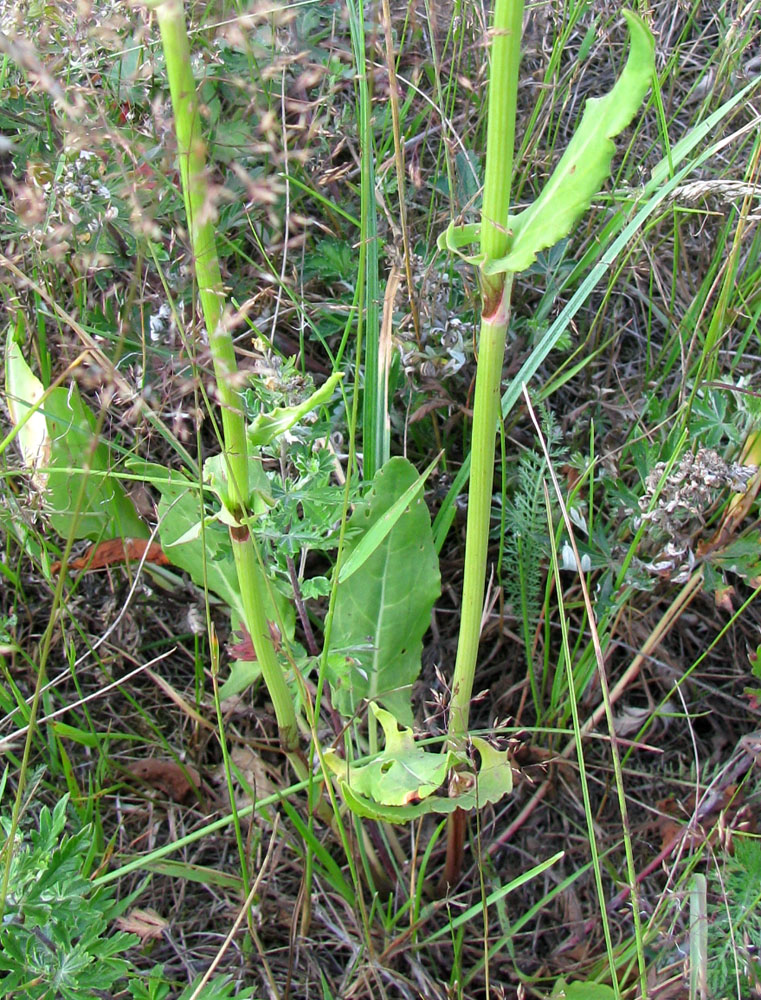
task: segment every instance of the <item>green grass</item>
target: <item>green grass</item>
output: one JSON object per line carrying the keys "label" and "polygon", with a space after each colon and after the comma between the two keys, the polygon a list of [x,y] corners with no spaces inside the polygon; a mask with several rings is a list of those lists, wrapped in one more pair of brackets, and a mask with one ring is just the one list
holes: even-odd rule
{"label": "green grass", "polygon": [[[732,464],[757,454],[759,317],[758,130],[754,115],[758,12],[723,2],[715,12],[654,4],[658,86],[620,147],[613,177],[581,229],[515,278],[502,385],[502,426],[494,476],[486,597],[471,726],[513,748],[515,793],[469,817],[462,881],[440,896],[446,836],[433,816],[400,829],[352,816],[332,788],[322,817],[308,808],[325,786],[320,765],[296,782],[276,744],[271,706],[261,685],[219,703],[211,668],[227,679],[231,622],[221,601],[177,568],[133,564],[60,577],[49,566],[81,543],[57,536],[23,468],[6,410],[0,415],[0,745],[7,768],[1,813],[23,845],[67,792],[63,835],[90,838],[66,875],[95,921],[98,887],[111,887],[124,907],[154,908],[170,929],[152,944],[131,945],[120,979],[177,998],[219,956],[218,971],[255,996],[453,997],[549,996],[559,977],[611,985],[624,997],[640,995],[638,962],[645,963],[653,997],[670,977],[700,996],[702,961],[714,995],[744,998],[752,992],[759,899],[741,895],[742,872],[754,870],[756,844],[744,826],[758,790],[754,766],[733,772],[758,721],[750,650],[757,649],[758,502],[731,520]],[[306,384],[344,371],[342,392],[264,458],[293,517],[262,523],[263,559],[275,592],[302,590],[289,648],[307,731],[361,759],[373,738],[363,720],[335,718],[318,657],[309,658],[305,620],[319,647],[331,628],[331,572],[358,489],[389,454],[406,454],[421,472],[444,451],[426,488],[444,585],[427,638],[422,686],[415,692],[416,732],[437,748],[445,730],[462,583],[464,489],[471,445],[477,290],[472,270],[435,250],[436,237],[452,218],[476,221],[485,137],[486,12],[459,0],[450,19],[440,5],[390,6],[390,52],[379,4],[300,4],[246,24],[241,4],[187,5],[218,217],[214,226],[228,301],[241,313],[233,332],[239,364],[254,372],[250,411],[290,403]],[[158,34],[144,10],[98,8],[75,34],[76,11],[29,8],[21,40],[0,50],[0,130],[14,145],[0,160],[0,295],[9,324],[20,307],[27,319],[26,359],[46,386],[71,366],[122,484],[133,488],[130,458],[185,471],[197,484],[202,460],[218,452],[220,416],[192,277]],[[599,4],[531,8],[521,62],[513,199],[521,208],[536,196],[568,141],[586,98],[606,93],[623,61],[625,31],[618,15]],[[206,790],[183,801],[130,781],[128,765],[152,757],[197,768]],[[392,316],[388,404],[380,346],[384,291],[393,263],[402,277]],[[688,920],[705,874],[707,939]],[[687,451],[711,465],[714,487],[682,466]],[[610,904],[637,875],[640,928],[626,899]],[[257,768],[243,774],[233,751],[254,748]],[[141,506],[154,526],[159,495],[148,486]],[[551,456],[547,463],[523,393],[523,382]],[[389,100],[388,60],[398,76],[398,109]],[[138,668],[155,659],[163,688]],[[605,713],[621,736],[616,763]],[[571,527],[563,519],[548,469],[552,468]],[[96,949],[116,931],[111,914]],[[585,573],[575,571],[571,532]]]}

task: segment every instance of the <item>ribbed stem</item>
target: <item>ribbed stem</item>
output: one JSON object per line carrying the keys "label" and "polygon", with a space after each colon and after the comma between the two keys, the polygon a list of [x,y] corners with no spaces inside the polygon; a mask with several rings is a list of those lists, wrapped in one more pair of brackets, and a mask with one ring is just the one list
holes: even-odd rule
{"label": "ribbed stem", "polygon": [[294,705],[275,651],[264,609],[265,582],[260,567],[254,540],[246,523],[249,514],[248,457],[245,417],[241,405],[238,370],[233,341],[224,317],[225,294],[218,259],[213,222],[214,216],[206,174],[206,152],[201,130],[200,108],[190,62],[190,51],[182,0],[166,0],[150,5],[155,7],[162,38],[174,114],[180,173],[199,295],[207,330],[221,412],[229,488],[221,500],[237,524],[229,529],[247,627],[275,710],[282,742],[301,778],[305,777],[304,767],[295,753],[298,731]]}
{"label": "ribbed stem", "polygon": [[[495,437],[499,412],[502,367],[508,323],[512,276],[503,274],[488,276],[482,274],[482,313],[474,406],[472,451],[461,620],[450,707],[449,728],[450,745],[461,743],[467,731],[479,641],[486,572],[495,452]],[[481,251],[489,261],[506,255],[509,241],[508,222],[513,154],[523,0],[496,0],[492,37],[487,129],[487,151],[481,233]]]}

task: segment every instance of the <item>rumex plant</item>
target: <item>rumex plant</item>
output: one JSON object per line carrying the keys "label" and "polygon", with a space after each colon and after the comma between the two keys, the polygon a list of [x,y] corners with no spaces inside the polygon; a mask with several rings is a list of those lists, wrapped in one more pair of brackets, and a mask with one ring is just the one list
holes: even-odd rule
{"label": "rumex plant", "polygon": [[[232,611],[233,627],[246,633],[256,665],[250,675],[238,672],[226,689],[240,688],[255,672],[264,679],[277,718],[280,742],[300,781],[310,774],[301,734],[317,730],[302,676],[318,662],[317,707],[324,683],[329,681],[334,707],[349,720],[370,704],[367,746],[373,758],[355,763],[332,751],[322,755],[326,777],[333,775],[350,807],[362,815],[399,823],[428,812],[460,812],[507,794],[513,781],[507,753],[467,735],[481,620],[489,534],[495,442],[513,275],[530,267],[538,253],[566,237],[608,175],[615,149],[612,140],[634,117],[650,84],[653,70],[653,40],[640,18],[625,11],[632,46],[620,80],[606,97],[591,100],[573,138],[537,200],[520,214],[509,214],[523,3],[518,0],[497,0],[492,31],[485,179],[481,223],[449,226],[439,243],[478,268],[482,303],[474,409],[464,588],[447,739],[443,753],[417,744],[412,733],[411,687],[420,671],[421,643],[441,584],[428,513],[421,497],[428,471],[420,475],[406,459],[395,457],[381,463],[387,448],[374,448],[371,472],[349,518],[350,481],[342,498],[343,515],[322,648],[302,657],[291,645],[293,609],[286,606],[267,571],[261,532],[277,502],[260,456],[313,409],[330,405],[342,382],[339,371],[298,403],[262,412],[251,422],[243,404],[247,376],[239,371],[216,244],[213,199],[208,179],[201,107],[181,0],[149,0],[160,27],[176,132],[178,162],[196,285],[208,337],[221,420],[221,453],[208,459],[197,477],[138,460],[128,463],[130,474],[150,482],[160,493],[158,533],[167,558],[201,584],[216,592]],[[95,427],[71,390],[38,382],[22,356],[23,322],[21,317],[6,338],[7,395],[28,465],[49,477],[44,487],[50,490],[62,463],[74,467]],[[69,536],[147,535],[112,474],[108,453],[91,449],[75,503],[72,495],[55,500],[58,531]],[[90,478],[109,494],[107,504],[86,485]],[[62,429],[59,414],[65,392],[69,423]],[[377,754],[377,726],[385,737],[385,749]],[[438,795],[451,772],[450,795]],[[102,514],[97,524],[87,520],[94,509]],[[51,448],[66,445],[65,460]],[[477,242],[475,254],[464,249]]]}
{"label": "rumex plant", "polygon": [[[615,147],[611,140],[631,122],[650,86],[654,66],[652,37],[643,22],[629,11],[624,11],[631,37],[631,47],[625,70],[607,97],[590,99],[574,136],[536,201],[513,217],[509,211],[523,2],[497,0],[493,25],[486,161],[482,218],[480,224],[450,225],[439,241],[441,246],[461,255],[480,270],[482,311],[474,411],[463,607],[450,710],[449,736],[456,743],[467,731],[470,699],[473,685],[484,589],[497,421],[500,413],[501,372],[510,312],[512,275],[529,267],[539,253],[567,236],[609,174]],[[463,254],[462,247],[478,241],[478,254]]]}

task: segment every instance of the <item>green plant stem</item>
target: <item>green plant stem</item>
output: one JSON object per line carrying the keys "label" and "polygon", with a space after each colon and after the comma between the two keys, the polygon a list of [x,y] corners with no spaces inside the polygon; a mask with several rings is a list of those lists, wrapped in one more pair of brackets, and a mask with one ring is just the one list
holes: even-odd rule
{"label": "green plant stem", "polygon": [[293,702],[270,635],[264,608],[265,583],[254,541],[249,529],[248,451],[245,420],[239,392],[240,380],[232,337],[224,317],[225,296],[217,253],[213,223],[213,207],[207,182],[205,147],[201,131],[200,108],[190,62],[190,51],[182,0],[153,1],[148,5],[155,8],[160,28],[174,113],[180,173],[199,295],[207,330],[222,418],[224,445],[230,489],[222,501],[233,521],[230,533],[247,626],[277,718],[281,741],[300,777],[304,777],[303,763],[294,752],[298,741],[298,727]]}
{"label": "green plant stem", "polygon": [[[458,741],[467,733],[470,705],[481,626],[490,520],[497,420],[500,402],[500,381],[507,323],[491,324],[482,319],[474,405],[471,474],[470,478],[463,591],[460,626],[449,716],[449,738]],[[508,276],[505,292],[508,296],[512,276]]]}
{"label": "green plant stem", "polygon": [[[507,254],[509,235],[508,227],[514,147],[520,45],[524,5],[522,0],[496,0],[491,43],[491,61],[488,104],[486,161],[480,247],[487,260],[497,259]],[[483,314],[490,318],[498,307],[501,297],[500,292],[504,279],[504,275],[483,276],[482,283]]]}
{"label": "green plant stem", "polygon": [[[486,571],[495,451],[495,439],[500,403],[501,378],[513,276],[504,273],[491,276],[482,275],[482,314],[473,419],[472,462],[470,477],[462,608],[449,718],[449,743],[460,744],[467,732],[471,697],[480,635]],[[487,130],[487,150],[481,234],[481,250],[488,260],[505,256],[508,245],[508,218],[512,169],[523,0],[497,0],[494,14]]]}

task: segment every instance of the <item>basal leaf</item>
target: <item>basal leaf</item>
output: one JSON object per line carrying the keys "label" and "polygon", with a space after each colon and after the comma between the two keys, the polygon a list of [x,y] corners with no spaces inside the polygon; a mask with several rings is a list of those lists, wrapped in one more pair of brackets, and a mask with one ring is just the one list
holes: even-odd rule
{"label": "basal leaf", "polygon": [[[440,576],[432,539],[429,513],[421,497],[408,505],[391,529],[345,585],[339,585],[332,630],[329,674],[334,706],[345,715],[351,715],[365,698],[379,701],[404,723],[412,722],[410,690],[420,671],[422,638],[430,623],[431,609],[440,591]],[[347,560],[403,493],[418,481],[418,472],[405,458],[394,457],[380,469],[366,495],[357,505],[348,525],[354,534],[346,548]]]}
{"label": "basal leaf", "polygon": [[133,463],[129,466],[158,489],[160,496],[158,508],[159,532],[162,548],[174,566],[186,571],[197,586],[204,588],[204,545],[206,554],[205,577],[209,589],[224,601],[241,620],[244,616],[237,580],[237,575],[228,530],[215,520],[208,520],[202,527],[200,523],[203,512],[198,495],[198,486],[180,472],[149,463]]}
{"label": "basal leaf", "polygon": [[[371,703],[371,710],[383,728],[385,736],[385,749],[366,765],[352,767],[343,775],[355,793],[368,798],[381,805],[403,806],[418,802],[433,794],[443,783],[452,764],[452,754],[426,750],[415,743],[412,729],[398,726],[396,719],[388,712]],[[333,758],[334,765],[341,764],[346,768],[345,763]]]}
{"label": "basal leaf", "polygon": [[605,984],[575,981],[568,984],[561,978],[556,983],[551,996],[551,1000],[614,1000],[616,995],[612,987]]}
{"label": "basal leaf", "polygon": [[[393,716],[371,703],[371,709],[383,728],[385,736],[385,749],[368,763],[349,765],[332,750],[325,752],[326,763],[338,777],[342,795],[353,812],[362,817],[396,823],[403,823],[430,813],[446,814],[458,809],[468,810],[496,802],[513,789],[512,768],[507,751],[499,751],[483,739],[472,737],[480,758],[480,767],[475,773],[463,754],[452,751],[444,753],[415,743],[411,728],[400,727]],[[460,794],[434,794],[444,786],[448,773],[454,766],[460,771]]]}
{"label": "basal leaf", "polygon": [[429,466],[426,470],[392,505],[373,525],[358,542],[348,557],[342,562],[339,574],[339,581],[342,585],[356,572],[380,545],[397,522],[409,505],[418,499],[422,492],[425,482],[437,463],[437,458]]}
{"label": "basal leaf", "polygon": [[[109,448],[101,442],[92,448],[96,427],[95,418],[83,402],[75,382],[67,388],[57,387],[47,392],[26,363],[17,340],[24,320],[19,320],[15,329],[9,330],[6,345],[6,401],[13,423],[19,427],[18,435],[24,461],[32,475],[32,483],[43,495],[49,520],[55,531],[63,537],[87,538],[93,540],[104,538],[147,538],[149,533],[117,478],[111,474],[112,464]],[[84,488],[81,509],[76,513],[78,496]]]}
{"label": "basal leaf", "polygon": [[22,355],[20,343],[23,339],[25,326],[23,315],[19,310],[15,329],[9,328],[6,344],[5,362],[6,372],[6,402],[13,425],[17,428],[17,439],[25,466],[31,470],[32,481],[37,489],[43,490],[47,483],[47,474],[42,471],[49,463],[50,442],[45,414],[35,407],[44,396],[44,387],[32,372]]}

